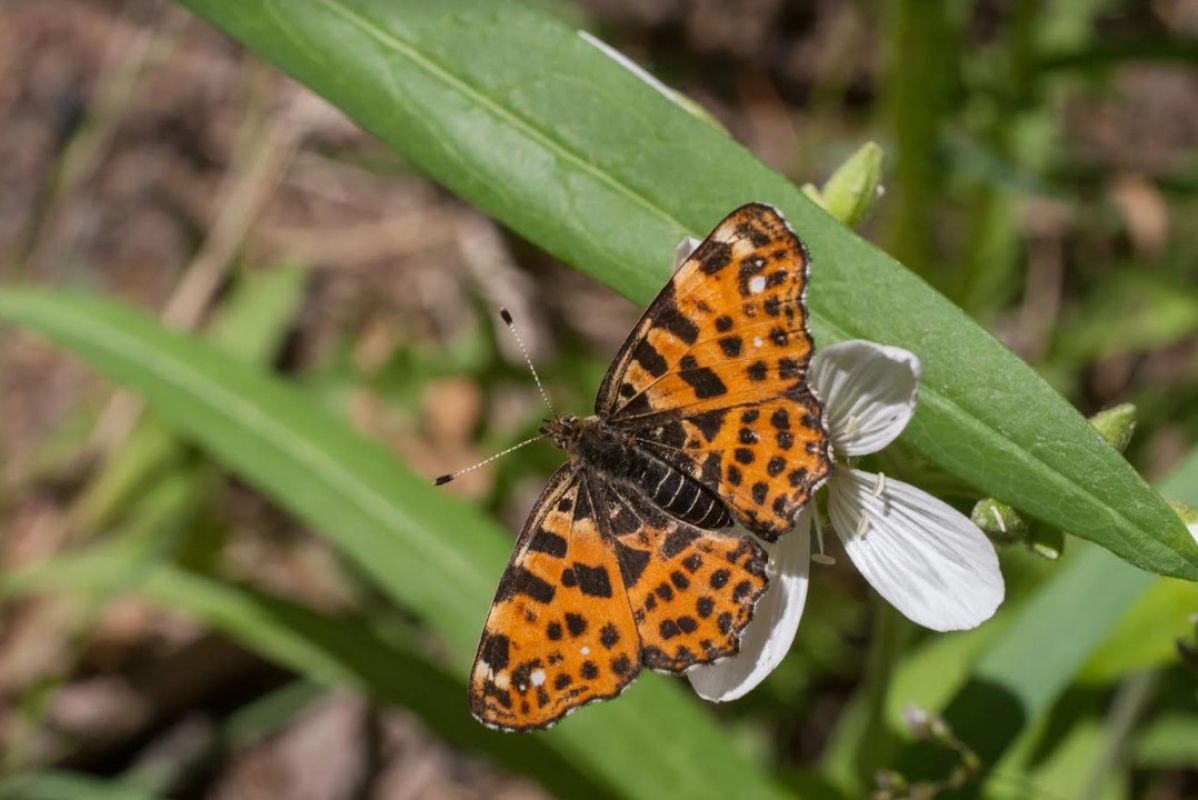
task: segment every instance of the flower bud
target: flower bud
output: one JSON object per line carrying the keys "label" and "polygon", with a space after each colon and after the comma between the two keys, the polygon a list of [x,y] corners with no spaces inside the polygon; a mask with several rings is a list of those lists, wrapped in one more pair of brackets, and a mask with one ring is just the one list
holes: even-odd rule
{"label": "flower bud", "polygon": [[881,182],[883,161],[883,152],[880,146],[871,141],[864,144],[838,168],[819,190],[809,184],[802,186],[804,192],[833,216],[849,227],[854,227],[868,218],[882,192]]}
{"label": "flower bud", "polygon": [[992,498],[986,498],[976,503],[970,515],[971,521],[976,525],[993,541],[1000,544],[1013,544],[1024,540],[1028,533],[1028,525],[1013,507]]}
{"label": "flower bud", "polygon": [[1136,407],[1129,403],[1124,403],[1099,412],[1089,419],[1090,423],[1109,444],[1121,452],[1125,450],[1132,437],[1136,424]]}
{"label": "flower bud", "polygon": [[1192,528],[1193,526],[1198,525],[1198,510],[1179,501],[1168,499],[1167,501],[1170,506],[1179,516],[1185,525]]}

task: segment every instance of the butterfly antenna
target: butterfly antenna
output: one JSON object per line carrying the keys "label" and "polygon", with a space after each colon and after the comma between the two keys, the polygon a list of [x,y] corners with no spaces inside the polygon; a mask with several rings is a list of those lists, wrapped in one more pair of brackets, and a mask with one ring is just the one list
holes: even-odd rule
{"label": "butterfly antenna", "polygon": [[457,471],[453,473],[440,476],[435,479],[434,485],[439,486],[443,485],[465,474],[475,470],[529,444],[544,438],[548,434],[542,433],[505,449],[469,467]]}
{"label": "butterfly antenna", "polygon": [[510,312],[505,308],[500,308],[500,315],[517,343],[524,357],[540,393],[544,401],[554,418],[558,416],[541,381],[526,347],[515,327]]}

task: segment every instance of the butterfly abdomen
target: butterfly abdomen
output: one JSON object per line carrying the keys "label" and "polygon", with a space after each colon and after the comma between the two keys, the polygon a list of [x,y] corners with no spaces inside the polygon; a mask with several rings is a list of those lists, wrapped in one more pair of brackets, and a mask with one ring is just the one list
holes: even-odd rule
{"label": "butterfly abdomen", "polygon": [[687,474],[647,453],[637,450],[634,457],[641,462],[640,472],[634,483],[658,506],[680,520],[705,529],[714,529],[728,526],[732,522],[730,514],[723,502],[715,495]]}

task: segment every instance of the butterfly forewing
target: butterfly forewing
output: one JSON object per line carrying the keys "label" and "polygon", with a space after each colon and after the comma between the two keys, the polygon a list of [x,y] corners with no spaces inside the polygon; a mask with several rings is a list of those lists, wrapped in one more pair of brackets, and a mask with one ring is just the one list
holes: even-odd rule
{"label": "butterfly forewing", "polygon": [[618,695],[640,669],[640,645],[613,544],[601,535],[592,488],[588,484],[585,468],[571,462],[557,471],[535,505],[504,574],[485,626],[470,680],[470,704],[475,717],[489,726],[511,730],[544,728],[585,703]]}
{"label": "butterfly forewing", "polygon": [[617,356],[600,389],[596,404],[597,413],[647,443],[649,448],[713,489],[748,528],[770,540],[792,527],[794,516],[829,472],[828,437],[822,424],[820,405],[805,384],[812,348],[803,300],[807,276],[807,253],[797,237],[774,208],[752,203],[730,214],[699,246],[652,303]]}

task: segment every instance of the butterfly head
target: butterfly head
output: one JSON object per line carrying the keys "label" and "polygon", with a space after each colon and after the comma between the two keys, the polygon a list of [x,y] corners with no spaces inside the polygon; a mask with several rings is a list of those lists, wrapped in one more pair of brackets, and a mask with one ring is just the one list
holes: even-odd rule
{"label": "butterfly head", "polygon": [[540,429],[541,434],[548,437],[555,446],[569,453],[574,451],[588,422],[573,415],[567,415],[562,417],[546,420]]}

